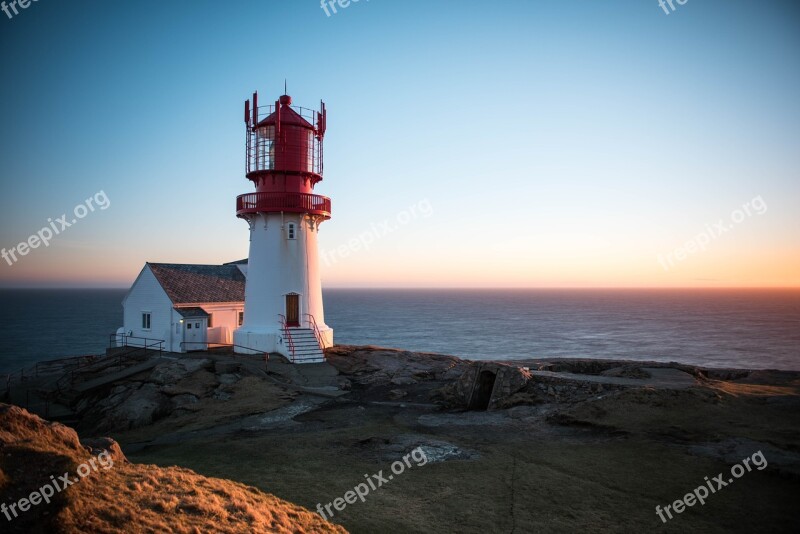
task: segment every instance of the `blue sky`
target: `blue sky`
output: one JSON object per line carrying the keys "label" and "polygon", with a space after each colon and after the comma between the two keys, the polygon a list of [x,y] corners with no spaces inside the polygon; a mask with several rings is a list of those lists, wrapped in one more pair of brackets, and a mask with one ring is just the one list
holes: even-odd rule
{"label": "blue sky", "polygon": [[[324,179],[316,191],[333,199],[334,217],[322,227],[321,248],[331,251],[423,201],[432,207],[429,216],[412,218],[372,244],[322,268],[327,286],[526,286],[727,286],[800,285],[800,6],[793,1],[689,1],[667,16],[654,0],[461,2],[362,0],[328,18],[316,0],[77,2],[38,1],[10,20],[0,12],[0,106],[0,246],[10,248],[100,190],[112,203],[12,265],[0,261],[0,286],[128,286],[145,261],[219,263],[247,256],[247,225],[235,217],[234,198],[253,189],[244,176],[243,101],[258,89],[264,103],[281,95],[285,77],[296,104],[315,108],[323,98],[330,109]],[[708,226],[757,196],[769,207],[666,270],[655,260],[681,247]]]}

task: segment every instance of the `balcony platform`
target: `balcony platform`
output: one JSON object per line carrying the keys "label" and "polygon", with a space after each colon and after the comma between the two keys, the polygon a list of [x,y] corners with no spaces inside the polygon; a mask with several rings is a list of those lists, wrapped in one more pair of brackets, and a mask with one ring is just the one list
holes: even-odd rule
{"label": "balcony platform", "polygon": [[240,195],[237,199],[237,217],[251,214],[273,212],[304,213],[321,216],[327,219],[331,218],[331,202],[330,198],[320,195],[304,193],[278,192],[258,192]]}

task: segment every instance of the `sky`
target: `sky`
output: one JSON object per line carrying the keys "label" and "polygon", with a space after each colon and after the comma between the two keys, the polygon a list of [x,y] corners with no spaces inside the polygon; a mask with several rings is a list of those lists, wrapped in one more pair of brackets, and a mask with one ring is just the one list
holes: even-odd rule
{"label": "sky", "polygon": [[[207,0],[67,1],[39,0],[10,18],[0,11],[0,247],[18,252],[0,260],[0,287],[128,287],[146,262],[215,264],[248,256],[248,225],[235,216],[235,196],[254,190],[244,176],[243,102],[257,89],[262,103],[276,100],[286,83],[296,105],[317,108],[322,98],[328,106],[324,180],[315,191],[333,199],[333,218],[321,226],[320,243],[324,287],[800,287],[800,10],[795,1],[693,0],[661,8],[656,0],[508,0],[504,1],[364,0],[326,12],[317,0]],[[48,227],[60,229],[45,245],[21,251],[17,246]],[[62,213],[78,221],[61,230]]]}

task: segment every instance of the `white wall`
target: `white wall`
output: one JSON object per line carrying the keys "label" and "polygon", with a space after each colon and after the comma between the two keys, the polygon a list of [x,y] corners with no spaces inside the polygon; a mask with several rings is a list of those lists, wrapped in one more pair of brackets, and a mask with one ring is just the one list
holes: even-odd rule
{"label": "white wall", "polygon": [[[123,331],[139,338],[147,338],[149,344],[156,340],[165,340],[164,348],[168,351],[179,351],[179,347],[171,343],[174,337],[172,328],[174,314],[173,305],[169,298],[151,271],[149,266],[145,266],[123,301]],[[142,312],[149,312],[151,316],[151,327],[148,331],[142,328]],[[141,346],[145,343],[143,339],[128,340],[130,345]]]}
{"label": "white wall", "polygon": [[200,304],[199,306],[212,315],[212,325],[209,329],[208,336],[208,341],[212,343],[233,344],[233,332],[239,327],[238,322],[238,313],[244,311],[244,302],[236,303],[212,303]]}
{"label": "white wall", "polygon": [[[255,215],[251,220],[249,260],[247,274],[244,325],[234,333],[234,344],[261,351],[287,353],[287,349],[280,342],[282,335],[279,315],[285,314],[285,294],[294,292],[299,294],[301,326],[308,327],[305,314],[313,314],[323,335],[332,344],[332,330],[325,324],[319,271],[317,229],[310,218],[301,214],[268,213]],[[296,225],[296,239],[287,239],[287,228],[290,221]]]}

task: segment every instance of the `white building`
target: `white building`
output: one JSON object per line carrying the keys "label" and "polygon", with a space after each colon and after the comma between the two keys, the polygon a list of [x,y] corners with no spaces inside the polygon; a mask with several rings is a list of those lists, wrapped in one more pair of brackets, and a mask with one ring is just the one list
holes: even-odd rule
{"label": "white building", "polygon": [[234,332],[243,322],[246,261],[222,265],[194,265],[147,263],[123,300],[123,325],[117,332],[117,343],[138,346],[151,345],[162,341],[164,350],[171,352],[184,352],[207,349],[209,345],[231,345]]}

